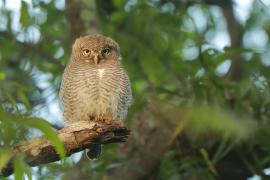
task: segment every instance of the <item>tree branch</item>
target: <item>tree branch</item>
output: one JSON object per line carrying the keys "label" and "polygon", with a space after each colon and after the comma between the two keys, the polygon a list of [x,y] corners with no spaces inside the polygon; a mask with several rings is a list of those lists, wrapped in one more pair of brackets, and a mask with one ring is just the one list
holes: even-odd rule
{"label": "tree branch", "polygon": [[[242,42],[243,34],[241,30],[241,26],[237,21],[237,20],[234,15],[233,10],[233,1],[231,0],[229,1],[226,2],[228,3],[219,7],[222,9],[224,16],[226,20],[228,32],[230,37],[231,45],[232,48],[241,48],[242,46]],[[227,78],[234,81],[238,81],[242,79],[244,76],[244,61],[240,54],[234,53],[232,59],[232,63],[228,72],[226,76],[227,76]]]}
{"label": "tree branch", "polygon": [[[69,126],[58,131],[58,136],[63,143],[68,157],[72,154],[83,150],[94,144],[102,144],[122,142],[126,141],[130,133],[128,129],[124,127],[121,121],[99,122],[81,121],[74,123]],[[0,170],[0,176],[10,176],[13,172],[13,166],[12,162],[15,157],[20,154],[24,154],[26,163],[31,166],[35,166],[60,160],[60,158],[56,151],[54,147],[45,135],[32,140],[24,142],[20,144],[13,148],[12,152],[13,156],[8,164],[5,168]]]}
{"label": "tree branch", "polygon": [[34,53],[39,56],[43,58],[50,63],[55,65],[59,70],[63,70],[65,66],[57,59],[55,58],[51,55],[46,52],[41,48],[41,43],[43,42],[36,43],[36,44],[28,42],[21,42],[15,39],[16,35],[13,35],[12,33],[4,31],[0,31],[0,37],[2,37],[10,40],[16,42],[16,46],[17,45],[26,52],[29,52]]}

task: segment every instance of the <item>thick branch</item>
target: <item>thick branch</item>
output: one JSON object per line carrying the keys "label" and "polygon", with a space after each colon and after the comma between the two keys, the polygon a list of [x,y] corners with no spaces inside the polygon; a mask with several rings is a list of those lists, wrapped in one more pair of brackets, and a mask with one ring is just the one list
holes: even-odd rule
{"label": "thick branch", "polygon": [[[124,127],[121,121],[101,122],[94,122],[83,121],[74,123],[69,126],[58,131],[58,136],[65,146],[67,157],[74,153],[81,151],[92,145],[97,144],[101,144],[121,142],[125,142],[130,134],[130,131]],[[13,148],[13,156],[11,159],[13,159],[19,154],[24,154],[26,163],[32,166],[36,166],[42,164],[58,161],[60,158],[51,142],[47,138],[46,136],[42,136],[29,141],[24,142]],[[13,173],[13,169],[12,160],[11,160],[5,168],[0,171],[0,176],[7,176]]]}

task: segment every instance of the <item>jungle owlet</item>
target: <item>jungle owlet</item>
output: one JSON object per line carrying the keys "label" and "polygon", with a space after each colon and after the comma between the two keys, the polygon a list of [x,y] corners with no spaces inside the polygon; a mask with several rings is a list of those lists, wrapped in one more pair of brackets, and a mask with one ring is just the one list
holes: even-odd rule
{"label": "jungle owlet", "polygon": [[[128,76],[121,63],[120,50],[119,46],[115,41],[108,37],[101,35],[89,35],[77,39],[73,45],[71,57],[70,61],[66,67],[64,72],[60,90],[60,98],[62,102],[64,112],[63,113],[65,121],[67,125],[73,122],[80,121],[84,121],[96,119],[100,119],[105,117],[111,119],[118,119],[122,120],[126,117],[128,109],[131,104],[132,98],[132,94]],[[86,150],[86,154],[91,159],[98,157],[101,151],[101,145],[96,145]]]}

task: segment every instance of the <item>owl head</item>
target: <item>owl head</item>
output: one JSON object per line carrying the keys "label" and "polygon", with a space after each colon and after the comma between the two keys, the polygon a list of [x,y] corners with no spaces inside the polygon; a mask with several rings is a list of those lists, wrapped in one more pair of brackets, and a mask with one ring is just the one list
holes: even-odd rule
{"label": "owl head", "polygon": [[76,39],[72,49],[71,61],[77,61],[83,63],[92,64],[97,65],[105,63],[109,61],[119,61],[120,57],[120,49],[118,44],[112,39],[108,37],[102,35],[96,34],[98,35],[89,35]]}

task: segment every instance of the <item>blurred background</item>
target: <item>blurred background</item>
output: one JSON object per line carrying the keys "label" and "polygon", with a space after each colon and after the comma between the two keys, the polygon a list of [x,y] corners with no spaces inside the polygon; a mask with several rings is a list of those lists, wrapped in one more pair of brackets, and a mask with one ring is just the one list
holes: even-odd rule
{"label": "blurred background", "polygon": [[[64,164],[58,162],[31,168],[26,165],[22,157],[15,158],[15,175],[8,178],[45,179],[114,179],[134,180],[141,179],[175,180],[220,179],[233,180],[270,178],[270,91],[269,86],[270,68],[270,45],[269,41],[270,25],[270,0],[198,0],[98,0],[94,1],[80,0],[0,0],[0,166],[0,170],[5,165],[11,155],[10,147],[19,142],[43,134],[53,134],[53,129],[64,127],[58,95],[63,70],[70,57],[72,44],[76,38],[87,34],[100,33],[111,37],[119,43],[124,65],[129,75],[132,85],[134,101],[125,124],[133,131],[128,143],[104,145],[102,155],[98,161],[88,161],[81,152],[71,156]],[[56,140],[50,139],[57,144]]]}

